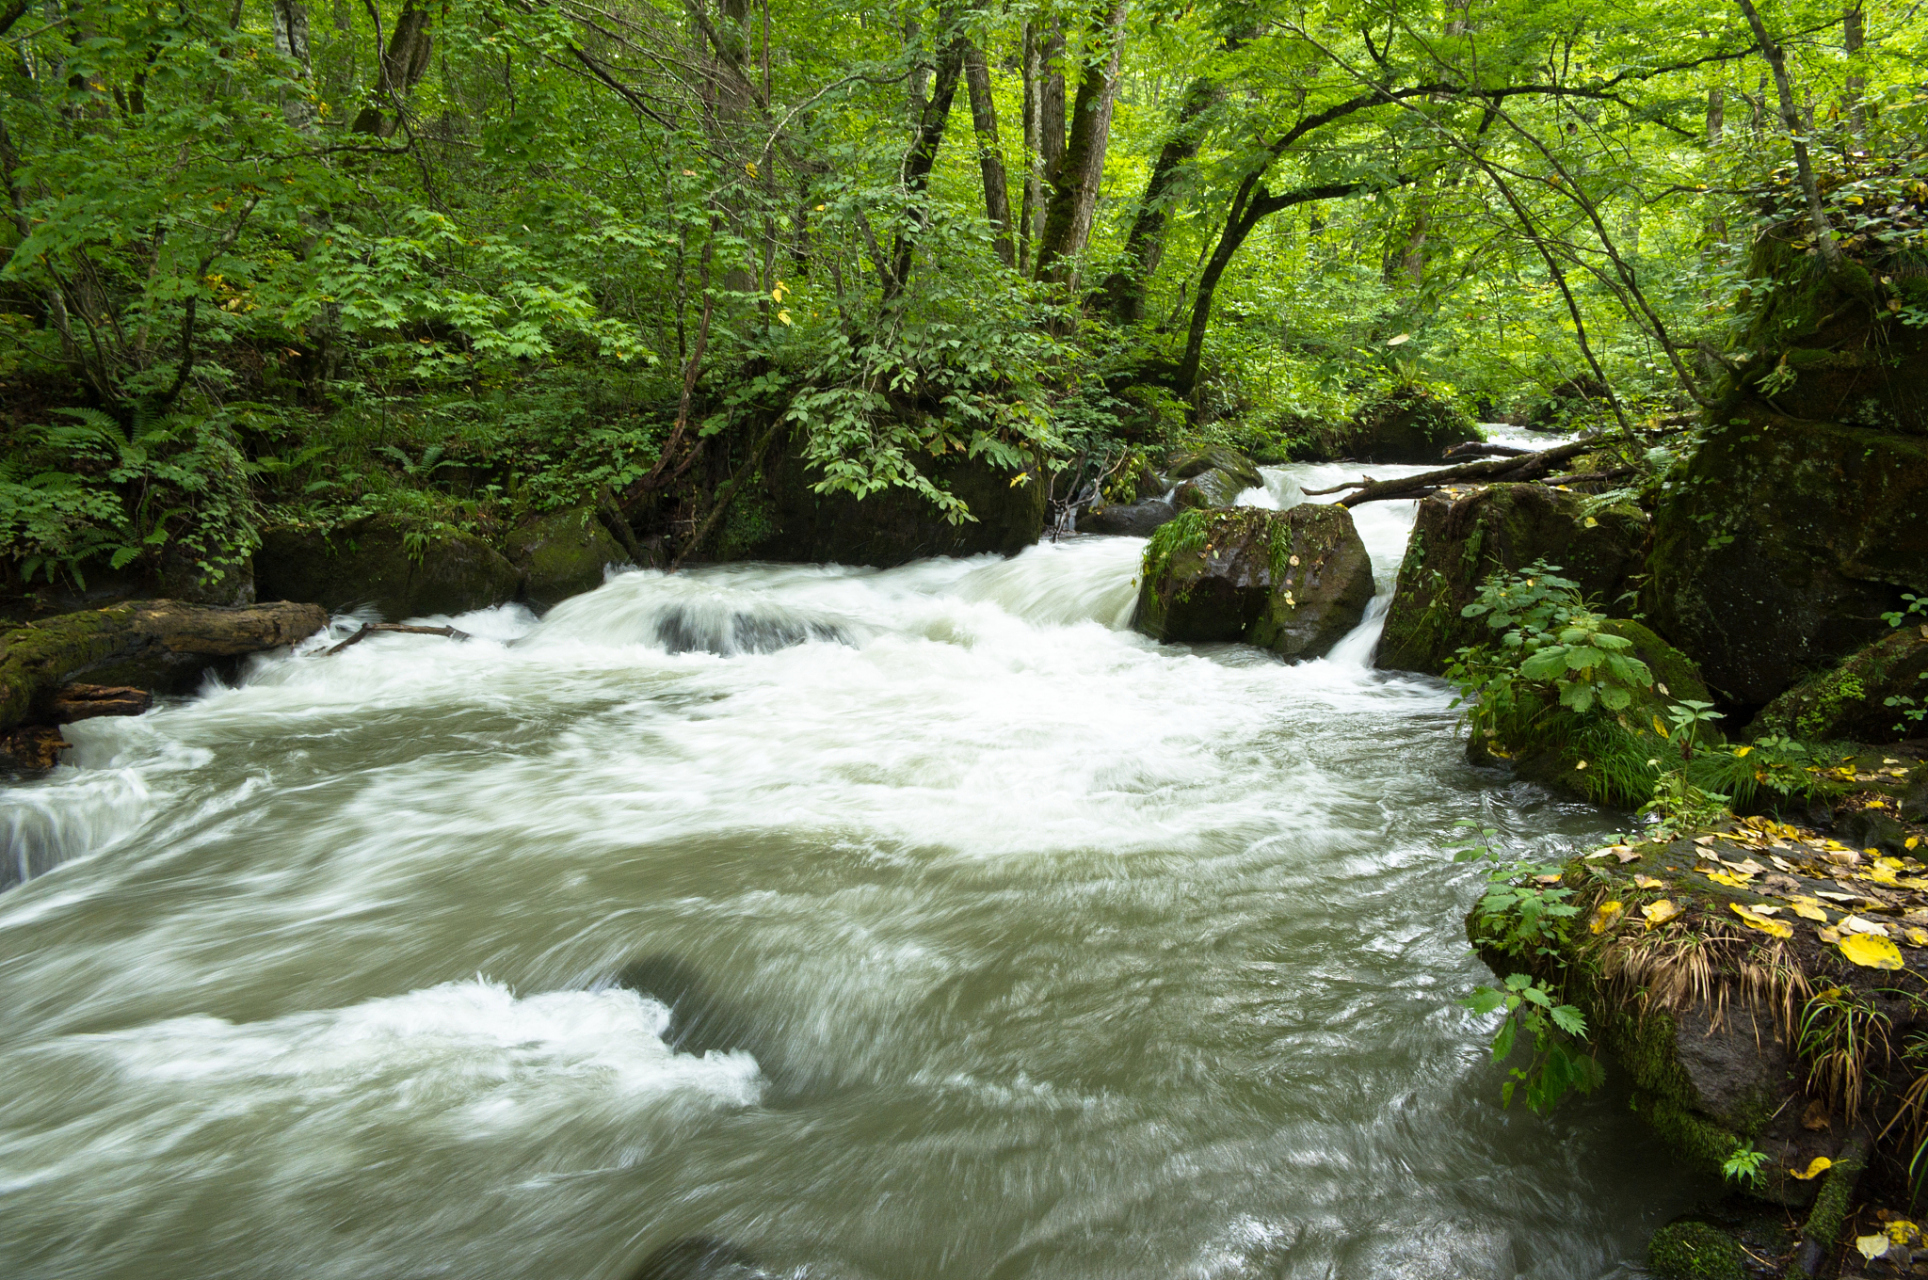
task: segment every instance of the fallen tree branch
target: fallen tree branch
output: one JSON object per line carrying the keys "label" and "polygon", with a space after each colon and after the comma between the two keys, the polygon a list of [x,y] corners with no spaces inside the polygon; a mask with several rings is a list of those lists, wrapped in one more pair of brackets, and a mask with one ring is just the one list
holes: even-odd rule
{"label": "fallen tree branch", "polygon": [[404,624],[376,623],[365,623],[352,636],[327,650],[322,656],[333,656],[373,634],[380,632],[389,633],[417,634],[441,636],[458,641],[470,639],[470,634],[449,626],[424,626]]}
{"label": "fallen tree branch", "polygon": [[1467,459],[1487,457],[1517,457],[1527,455],[1535,451],[1521,447],[1472,441],[1467,441],[1453,446],[1444,451],[1442,457],[1448,460]]}
{"label": "fallen tree branch", "polygon": [[1424,497],[1441,487],[1464,483],[1490,484],[1539,480],[1561,463],[1599,447],[1604,437],[1588,437],[1535,453],[1484,459],[1393,480],[1376,481],[1369,476],[1325,489],[1303,491],[1306,496],[1321,496],[1351,489],[1356,491],[1338,500],[1338,505],[1349,508],[1366,502]]}

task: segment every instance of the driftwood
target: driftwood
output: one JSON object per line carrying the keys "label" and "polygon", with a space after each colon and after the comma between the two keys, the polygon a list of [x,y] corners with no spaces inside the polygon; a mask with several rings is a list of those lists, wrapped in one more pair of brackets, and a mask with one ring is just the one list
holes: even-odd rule
{"label": "driftwood", "polygon": [[1349,508],[1370,501],[1423,498],[1447,486],[1470,483],[1485,484],[1532,481],[1545,477],[1558,465],[1601,446],[1603,437],[1589,437],[1538,452],[1489,458],[1388,481],[1375,481],[1369,476],[1321,490],[1304,490],[1307,497],[1357,490],[1339,499],[1337,504]]}
{"label": "driftwood", "polygon": [[1536,451],[1521,447],[1474,441],[1466,441],[1452,446],[1445,450],[1442,456],[1444,460],[1458,460],[1488,457],[1517,457],[1527,455]]}
{"label": "driftwood", "polygon": [[332,656],[376,633],[393,633],[434,635],[460,641],[470,639],[470,634],[449,626],[425,626],[383,623],[365,623],[349,638],[328,649],[323,656]]}
{"label": "driftwood", "polygon": [[24,724],[59,724],[63,706],[70,711],[93,699],[78,690],[63,702],[63,688],[81,676],[92,675],[120,689],[97,700],[123,708],[115,711],[95,710],[88,714],[134,714],[133,695],[140,692],[188,688],[213,661],[297,643],[326,625],[327,613],[319,605],[292,603],[222,607],[159,600],[131,602],[56,616],[0,632],[0,735]]}

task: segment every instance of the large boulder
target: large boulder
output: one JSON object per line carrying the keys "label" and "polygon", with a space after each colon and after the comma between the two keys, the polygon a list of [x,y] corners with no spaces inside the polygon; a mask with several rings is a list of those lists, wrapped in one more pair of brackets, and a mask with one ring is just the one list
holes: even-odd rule
{"label": "large boulder", "polygon": [[503,553],[521,574],[523,597],[536,606],[547,607],[573,595],[596,589],[603,584],[606,566],[626,563],[630,557],[605,527],[594,506],[583,506],[531,517],[512,530],[503,543]]}
{"label": "large boulder", "polygon": [[1242,641],[1269,649],[1292,661],[1321,657],[1359,622],[1374,591],[1370,559],[1347,510],[1333,505],[1303,504],[1284,511],[1248,508],[1185,512],[1155,532],[1146,549],[1134,628],[1156,639],[1170,641]]}
{"label": "large boulder", "polygon": [[1497,484],[1458,498],[1437,494],[1420,502],[1374,664],[1381,668],[1442,674],[1460,648],[1484,642],[1489,634],[1483,619],[1462,617],[1461,610],[1476,598],[1480,584],[1495,571],[1516,571],[1539,559],[1560,567],[1560,575],[1578,583],[1583,595],[1610,610],[1639,568],[1648,530],[1648,517],[1630,505],[1613,506],[1588,515],[1585,498],[1534,484]]}
{"label": "large boulder", "polygon": [[932,483],[964,500],[972,518],[954,525],[929,500],[906,488],[895,487],[858,499],[846,492],[818,493],[813,487],[823,477],[806,463],[800,448],[793,444],[766,470],[764,491],[770,514],[770,532],[745,550],[746,557],[784,561],[889,567],[932,556],[1014,555],[1037,542],[1044,530],[1047,486],[1037,468],[1013,472],[984,459],[953,454],[916,460],[920,470]]}
{"label": "large boulder", "polygon": [[1167,474],[1178,482],[1172,501],[1180,508],[1231,507],[1246,489],[1263,487],[1263,477],[1257,466],[1245,455],[1222,445],[1177,454],[1170,461]]}
{"label": "large boulder", "polygon": [[1928,624],[1901,627],[1853,654],[1832,670],[1812,675],[1774,698],[1748,727],[1749,737],[1771,734],[1816,741],[1850,741],[1873,744],[1894,742],[1928,733],[1928,725],[1904,719],[1905,709],[1928,707]]}
{"label": "large boulder", "polygon": [[1158,528],[1176,517],[1177,509],[1172,503],[1156,497],[1140,502],[1123,505],[1094,505],[1077,519],[1077,532],[1106,535],[1149,536]]}
{"label": "large boulder", "polygon": [[255,556],[257,594],[263,600],[312,601],[334,611],[370,605],[389,621],[429,614],[456,614],[514,600],[523,575],[509,561],[482,539],[459,533],[421,533],[394,516],[376,514],[329,530],[287,526],[269,530]]}
{"label": "large boulder", "polygon": [[1439,463],[1445,450],[1454,445],[1484,438],[1470,417],[1445,401],[1420,388],[1402,388],[1362,405],[1349,425],[1342,453],[1358,461],[1386,464],[1420,464]]}
{"label": "large boulder", "polygon": [[1796,420],[1754,400],[1743,400],[1717,418],[1679,483],[1656,510],[1650,576],[1640,601],[1654,625],[1697,661],[1710,684],[1738,710],[1755,710],[1814,670],[1825,668],[1887,632],[1882,613],[1899,608],[1903,592],[1928,590],[1928,439],[1837,423]]}

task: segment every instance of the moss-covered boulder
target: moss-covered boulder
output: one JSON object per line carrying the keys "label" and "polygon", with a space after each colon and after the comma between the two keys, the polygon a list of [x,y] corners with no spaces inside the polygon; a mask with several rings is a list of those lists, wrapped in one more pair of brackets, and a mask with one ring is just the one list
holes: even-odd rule
{"label": "moss-covered boulder", "polygon": [[1172,500],[1178,508],[1231,507],[1242,492],[1250,488],[1263,487],[1263,477],[1257,466],[1245,455],[1222,445],[1204,449],[1182,452],[1173,456],[1168,463],[1167,475],[1178,483]]}
{"label": "moss-covered boulder", "polygon": [[1170,641],[1242,641],[1269,649],[1293,661],[1320,657],[1359,622],[1373,593],[1371,563],[1348,511],[1335,505],[1303,504],[1284,511],[1248,508],[1185,512],[1155,532],[1146,549],[1134,628],[1156,639]]}
{"label": "moss-covered boulder", "polygon": [[1774,734],[1814,741],[1850,741],[1873,744],[1895,742],[1907,738],[1928,736],[1928,723],[1904,719],[1905,709],[1928,707],[1928,624],[1900,628],[1852,654],[1834,669],[1810,676],[1773,699],[1747,728],[1750,737]]}
{"label": "moss-covered boulder", "polygon": [[1661,1227],[1650,1239],[1648,1253],[1650,1270],[1661,1280],[1744,1280],[1742,1247],[1730,1234],[1711,1224],[1694,1219],[1680,1219]]}
{"label": "moss-covered boulder", "polygon": [[[1605,805],[1634,808],[1650,798],[1659,763],[1677,759],[1675,743],[1662,734],[1670,705],[1690,700],[1709,701],[1708,690],[1688,659],[1642,623],[1612,618],[1600,630],[1630,641],[1629,655],[1643,662],[1655,676],[1652,688],[1637,692],[1629,706],[1616,714],[1597,709],[1578,716],[1555,704],[1551,692],[1537,706],[1528,702],[1497,726],[1469,736],[1467,758],[1477,765],[1507,764],[1519,776],[1554,790]],[[1707,727],[1704,736],[1718,742],[1719,730]]]}
{"label": "moss-covered boulder", "polygon": [[1757,710],[1813,670],[1826,668],[1887,632],[1882,613],[1898,608],[1903,591],[1928,591],[1928,439],[1833,423],[1796,420],[1756,402],[1741,401],[1719,417],[1674,489],[1656,510],[1649,578],[1640,601],[1652,624],[1695,660],[1709,683],[1740,711]]}
{"label": "moss-covered boulder", "polygon": [[1076,526],[1077,532],[1106,535],[1148,536],[1177,516],[1177,509],[1173,503],[1155,498],[1131,504],[1095,504],[1079,517]]}
{"label": "moss-covered boulder", "polygon": [[1360,461],[1387,464],[1418,464],[1439,463],[1445,450],[1453,445],[1484,438],[1470,417],[1446,401],[1420,388],[1403,388],[1364,404],[1348,425],[1341,450],[1343,455]]}
{"label": "moss-covered boulder", "polygon": [[889,567],[933,556],[961,557],[989,553],[1012,556],[1037,542],[1044,530],[1048,486],[1037,467],[1012,472],[986,459],[951,454],[915,460],[919,470],[935,485],[964,500],[972,518],[954,525],[930,501],[906,488],[895,487],[858,499],[846,492],[818,493],[813,488],[823,477],[807,465],[798,446],[792,445],[765,472],[762,491],[767,533],[744,549],[744,558]]}
{"label": "moss-covered boulder", "polygon": [[511,601],[517,596],[522,574],[503,556],[480,538],[460,533],[423,533],[394,516],[376,515],[328,530],[303,527],[269,529],[255,558],[257,594],[264,600],[312,601],[334,611],[369,605],[390,621],[427,614],[454,614]]}
{"label": "moss-covered boulder", "polygon": [[1648,517],[1630,505],[1613,506],[1587,515],[1585,498],[1533,484],[1499,484],[1459,497],[1433,495],[1420,503],[1375,660],[1379,668],[1442,674],[1460,647],[1484,642],[1491,634],[1483,618],[1464,618],[1460,611],[1476,598],[1481,581],[1498,570],[1515,571],[1539,559],[1561,566],[1561,575],[1578,583],[1584,595],[1610,609],[1638,568],[1648,529]]}
{"label": "moss-covered boulder", "polygon": [[605,567],[625,563],[630,557],[605,528],[595,508],[586,506],[536,516],[515,527],[504,541],[503,553],[522,575],[521,595],[531,603],[543,608],[603,585]]}

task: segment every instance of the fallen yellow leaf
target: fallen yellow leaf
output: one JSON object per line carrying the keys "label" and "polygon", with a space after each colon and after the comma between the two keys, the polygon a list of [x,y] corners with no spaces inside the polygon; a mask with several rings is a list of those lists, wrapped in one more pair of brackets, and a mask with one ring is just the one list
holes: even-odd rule
{"label": "fallen yellow leaf", "polygon": [[1885,926],[1856,915],[1847,915],[1839,923],[1844,932],[1874,936],[1886,938],[1889,934]]}
{"label": "fallen yellow leaf", "polygon": [[1897,970],[1902,968],[1904,963],[1898,948],[1886,938],[1862,933],[1856,933],[1841,939],[1838,945],[1843,955],[1854,964],[1864,967],[1886,970]]}
{"label": "fallen yellow leaf", "polygon": [[1623,903],[1617,900],[1601,903],[1595,912],[1589,927],[1592,933],[1599,934],[1609,927],[1617,920],[1623,909]]}
{"label": "fallen yellow leaf", "polygon": [[1912,926],[1903,930],[1904,939],[1914,948],[1928,947],[1928,931],[1916,926]]}
{"label": "fallen yellow leaf", "polygon": [[1664,888],[1667,882],[1658,878],[1642,874],[1636,874],[1634,880],[1636,887],[1643,889],[1653,889]]}
{"label": "fallen yellow leaf", "polygon": [[1647,922],[1647,929],[1665,923],[1681,915],[1681,908],[1668,899],[1661,899],[1640,909]]}
{"label": "fallen yellow leaf", "polygon": [[1788,1171],[1789,1176],[1795,1179],[1806,1181],[1812,1179],[1832,1165],[1832,1161],[1827,1157],[1817,1156],[1812,1160],[1804,1171],[1798,1171],[1791,1168]]}
{"label": "fallen yellow leaf", "polygon": [[1742,919],[1748,926],[1778,938],[1792,938],[1793,932],[1789,926],[1760,914],[1739,903],[1730,903],[1730,909]]}
{"label": "fallen yellow leaf", "polygon": [[1872,1261],[1883,1256],[1887,1251],[1891,1243],[1885,1233],[1876,1233],[1871,1235],[1856,1237],[1855,1244],[1857,1249],[1867,1260]]}
{"label": "fallen yellow leaf", "polygon": [[1702,872],[1708,879],[1725,886],[1738,888],[1746,886],[1745,878],[1727,872],[1709,870]]}
{"label": "fallen yellow leaf", "polygon": [[1792,909],[1800,916],[1806,919],[1826,922],[1827,914],[1816,899],[1809,897],[1797,897],[1792,900]]}

